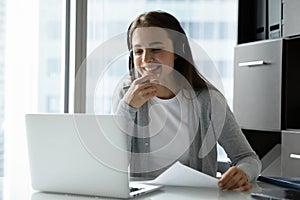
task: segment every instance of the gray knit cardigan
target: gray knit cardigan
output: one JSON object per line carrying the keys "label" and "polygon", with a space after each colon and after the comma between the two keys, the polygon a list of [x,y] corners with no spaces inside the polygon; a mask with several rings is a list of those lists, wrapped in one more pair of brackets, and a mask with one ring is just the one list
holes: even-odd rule
{"label": "gray knit cardigan", "polygon": [[[202,88],[196,89],[191,93],[193,97],[191,101],[195,110],[189,112],[199,124],[190,146],[189,153],[189,167],[197,170],[212,176],[216,176],[217,168],[217,152],[216,143],[218,142],[224,149],[228,157],[231,161],[231,164],[243,170],[246,174],[249,182],[255,181],[261,170],[261,163],[257,155],[250,146],[235,119],[223,95],[215,89]],[[114,114],[126,116],[133,123],[128,123],[128,131],[132,132],[128,138],[128,150],[133,153],[130,160],[131,168],[137,169],[138,168],[145,169],[147,162],[147,154],[150,150],[150,141],[147,127],[148,121],[148,107],[147,102],[137,110],[124,102],[123,97],[130,85],[129,79],[124,79],[116,91],[113,100],[112,106]],[[132,173],[132,176],[140,176],[146,178],[152,178],[151,173],[141,172],[137,173]]]}

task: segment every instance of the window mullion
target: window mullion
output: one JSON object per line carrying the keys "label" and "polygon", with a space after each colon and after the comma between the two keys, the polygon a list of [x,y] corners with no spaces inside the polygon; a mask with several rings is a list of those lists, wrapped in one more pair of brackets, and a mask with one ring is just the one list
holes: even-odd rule
{"label": "window mullion", "polygon": [[86,48],[87,40],[86,42],[87,34],[87,0],[76,0],[76,12],[75,45],[75,75],[74,108],[74,112],[77,113],[84,113],[86,109],[86,104],[85,106],[86,98],[86,65],[82,62],[85,60],[86,56]]}

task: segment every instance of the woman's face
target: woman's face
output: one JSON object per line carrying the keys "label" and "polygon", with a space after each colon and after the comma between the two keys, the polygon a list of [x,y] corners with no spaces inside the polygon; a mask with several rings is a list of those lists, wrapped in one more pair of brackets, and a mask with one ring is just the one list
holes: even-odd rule
{"label": "woman's face", "polygon": [[173,70],[174,66],[174,60],[175,58],[173,44],[167,33],[164,29],[155,27],[145,27],[141,28],[138,28],[134,30],[132,37],[132,42],[134,62],[135,66],[140,74],[143,76],[147,74],[154,74],[158,76],[158,78],[165,78]]}

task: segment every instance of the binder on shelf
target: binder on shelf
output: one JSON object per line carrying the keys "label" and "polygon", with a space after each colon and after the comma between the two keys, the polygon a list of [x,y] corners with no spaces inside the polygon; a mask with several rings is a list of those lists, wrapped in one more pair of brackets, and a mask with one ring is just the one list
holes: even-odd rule
{"label": "binder on shelf", "polygon": [[267,23],[267,0],[256,0],[256,21],[255,25],[256,31],[255,29],[256,35],[256,40],[262,40],[267,39],[267,28],[268,30]]}
{"label": "binder on shelf", "polygon": [[280,38],[282,35],[282,4],[281,0],[268,0],[268,26],[269,38],[271,39]]}

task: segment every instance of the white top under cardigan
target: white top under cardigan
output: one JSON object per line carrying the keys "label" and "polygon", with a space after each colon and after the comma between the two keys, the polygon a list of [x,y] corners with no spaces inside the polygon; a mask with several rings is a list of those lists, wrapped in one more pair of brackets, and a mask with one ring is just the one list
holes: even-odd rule
{"label": "white top under cardigan", "polygon": [[150,169],[161,169],[167,166],[177,160],[184,164],[188,164],[188,160],[189,156],[188,152],[190,145],[190,138],[188,133],[193,131],[196,132],[196,127],[192,127],[192,124],[188,123],[192,120],[187,112],[192,108],[187,108],[186,106],[190,107],[185,98],[181,90],[176,96],[170,99],[162,99],[155,97],[151,99],[147,102],[149,110],[149,124],[150,142],[150,146],[149,161]]}

